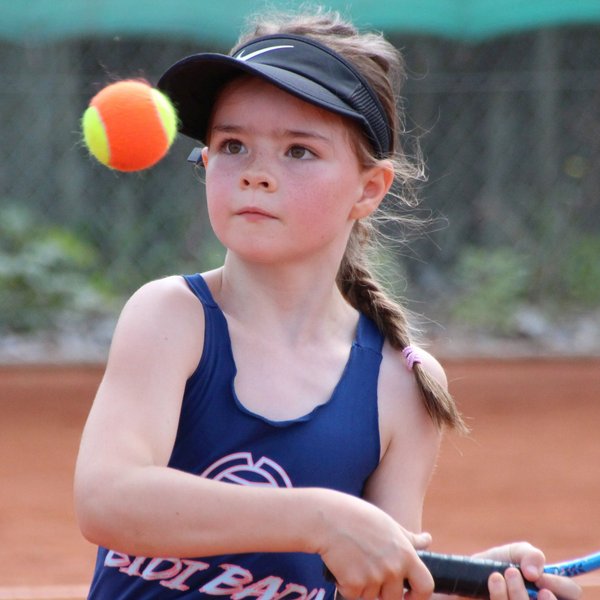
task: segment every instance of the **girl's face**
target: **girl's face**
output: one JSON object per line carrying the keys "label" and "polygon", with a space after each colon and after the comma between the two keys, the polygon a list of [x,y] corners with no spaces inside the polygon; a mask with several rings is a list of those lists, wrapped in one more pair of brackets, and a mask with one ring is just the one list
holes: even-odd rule
{"label": "girl's face", "polygon": [[320,260],[328,256],[340,261],[354,220],[368,214],[375,209],[384,194],[373,181],[375,169],[362,169],[352,148],[349,129],[343,118],[307,103],[257,78],[245,77],[228,85],[216,104],[211,123],[209,147],[203,150],[209,215],[216,235],[227,248],[247,260],[264,263],[295,261],[312,257]]}

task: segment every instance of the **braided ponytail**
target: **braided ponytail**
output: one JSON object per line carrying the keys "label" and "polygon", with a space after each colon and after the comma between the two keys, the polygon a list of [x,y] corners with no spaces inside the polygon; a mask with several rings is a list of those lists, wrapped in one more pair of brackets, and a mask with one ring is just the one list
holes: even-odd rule
{"label": "braided ponytail", "polygon": [[[398,350],[403,350],[411,345],[411,328],[406,311],[401,305],[390,298],[372,275],[366,258],[367,254],[366,248],[371,242],[373,228],[361,222],[356,222],[337,276],[337,284],[343,295],[352,306],[370,318],[385,335],[391,346]],[[415,362],[412,369],[420,389],[425,407],[437,427],[449,426],[465,433],[467,428],[451,396],[446,389],[435,380],[420,363]]]}

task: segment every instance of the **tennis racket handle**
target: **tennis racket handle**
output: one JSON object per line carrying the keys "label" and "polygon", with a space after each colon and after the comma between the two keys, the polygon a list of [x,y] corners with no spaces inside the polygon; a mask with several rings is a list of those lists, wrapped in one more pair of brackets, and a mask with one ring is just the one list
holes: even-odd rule
{"label": "tennis racket handle", "polygon": [[[434,580],[434,591],[443,594],[454,594],[465,597],[489,600],[488,583],[489,576],[495,572],[505,573],[506,568],[519,566],[510,563],[474,558],[463,556],[433,553],[424,551],[417,551],[418,555],[431,573]],[[538,588],[531,582],[526,581],[525,585],[533,597],[537,597]],[[328,579],[333,580],[331,573],[327,571]],[[408,582],[405,583],[408,590]]]}
{"label": "tennis racket handle", "polygon": [[[489,599],[488,584],[489,576],[495,572],[503,573],[510,567],[519,568],[515,564],[504,562],[460,556],[425,552],[418,552],[419,556],[433,576],[436,592],[447,594],[454,594],[470,598]],[[526,588],[531,592],[535,592],[539,589],[531,582],[525,581]]]}

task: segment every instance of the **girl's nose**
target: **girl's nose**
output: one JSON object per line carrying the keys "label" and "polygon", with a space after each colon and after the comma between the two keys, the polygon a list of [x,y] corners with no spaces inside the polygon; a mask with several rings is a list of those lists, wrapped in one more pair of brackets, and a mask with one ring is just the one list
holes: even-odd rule
{"label": "girl's nose", "polygon": [[271,192],[277,190],[277,183],[275,178],[272,174],[270,170],[254,162],[247,167],[241,175],[240,185],[244,189],[260,189]]}

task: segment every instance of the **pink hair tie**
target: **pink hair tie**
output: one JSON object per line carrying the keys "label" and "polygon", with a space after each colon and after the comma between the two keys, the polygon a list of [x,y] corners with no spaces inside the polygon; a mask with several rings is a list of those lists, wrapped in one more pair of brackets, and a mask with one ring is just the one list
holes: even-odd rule
{"label": "pink hair tie", "polygon": [[417,350],[416,350],[411,346],[406,346],[402,352],[403,357],[405,358],[406,364],[409,370],[412,370],[414,365],[422,363],[422,359],[420,355]]}

